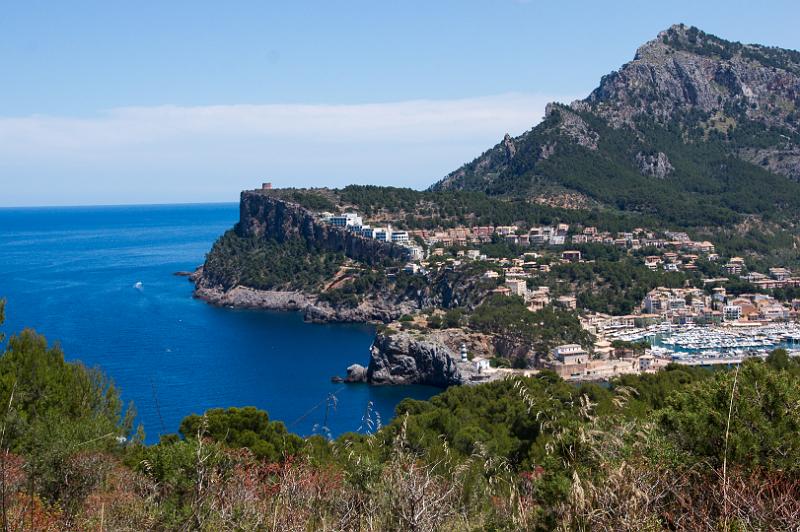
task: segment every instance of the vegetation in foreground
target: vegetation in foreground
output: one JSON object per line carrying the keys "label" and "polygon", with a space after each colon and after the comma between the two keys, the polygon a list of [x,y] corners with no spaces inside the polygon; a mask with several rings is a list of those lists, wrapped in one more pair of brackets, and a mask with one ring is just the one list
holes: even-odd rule
{"label": "vegetation in foreground", "polygon": [[606,388],[594,385],[573,386],[548,373],[476,386],[452,388],[428,401],[405,400],[398,406],[396,419],[383,428],[368,410],[361,431],[330,440],[316,436],[304,440],[253,407],[216,410],[184,419],[177,434],[148,447],[132,427],[133,409],[124,410],[115,387],[98,371],[64,361],[63,353],[30,330],[10,338],[0,359],[1,436],[0,471],[0,515],[5,530],[529,530],[792,529],[800,519],[800,365],[779,349],[764,362],[751,360],[737,369],[715,372],[674,366],[654,375],[624,377]]}

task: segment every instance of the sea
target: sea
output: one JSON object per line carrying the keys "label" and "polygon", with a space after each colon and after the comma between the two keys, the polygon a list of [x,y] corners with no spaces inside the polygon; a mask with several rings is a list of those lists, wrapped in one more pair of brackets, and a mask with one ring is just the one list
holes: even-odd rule
{"label": "sea", "polygon": [[427,399],[441,390],[424,386],[374,387],[363,384],[335,384],[330,377],[344,374],[351,363],[367,364],[375,329],[365,324],[308,324],[299,313],[216,308],[192,297],[192,283],[174,272],[192,270],[202,263],[214,240],[238,220],[238,204],[12,208],[0,209],[0,298],[7,299],[4,333],[9,336],[25,328],[32,328],[63,349],[66,359],[102,369],[121,391],[122,399],[134,404],[148,443],[157,442],[161,434],[176,433],[183,417],[212,408],[254,406],[267,411],[271,419],[283,421],[289,430],[303,436],[318,434],[334,437],[348,431],[371,431],[391,420],[396,406],[403,398]]}

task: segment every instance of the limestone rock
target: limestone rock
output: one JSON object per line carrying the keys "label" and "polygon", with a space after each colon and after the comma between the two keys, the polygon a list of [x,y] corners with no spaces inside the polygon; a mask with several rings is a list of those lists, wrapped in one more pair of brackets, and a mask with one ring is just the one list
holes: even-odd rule
{"label": "limestone rock", "polygon": [[344,382],[351,383],[362,383],[367,381],[367,368],[359,364],[351,364],[347,369],[347,375],[344,379]]}
{"label": "limestone rock", "polygon": [[665,153],[661,152],[654,154],[646,154],[640,151],[636,156],[636,161],[640,171],[644,175],[663,179],[670,175],[674,169]]}
{"label": "limestone rock", "polygon": [[579,145],[592,150],[597,150],[599,138],[599,134],[591,129],[585,121],[576,113],[572,111],[567,107],[559,104],[549,103],[546,107],[546,117],[556,113],[559,115],[560,120],[558,128],[561,132]]}
{"label": "limestone rock", "polygon": [[509,160],[513,158],[516,154],[516,146],[512,137],[507,133],[506,133],[503,140],[503,144],[505,148],[506,152],[506,156]]}
{"label": "limestone rock", "polygon": [[444,345],[421,339],[415,339],[410,334],[396,333],[394,334],[378,334],[372,347],[370,361],[367,373],[367,381],[372,384],[420,384],[444,387],[464,382],[457,363],[457,355]]}

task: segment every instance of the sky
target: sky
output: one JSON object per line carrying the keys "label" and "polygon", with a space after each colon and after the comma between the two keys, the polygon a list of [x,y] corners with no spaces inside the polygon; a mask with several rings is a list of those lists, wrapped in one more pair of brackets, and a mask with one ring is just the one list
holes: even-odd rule
{"label": "sky", "polygon": [[342,186],[353,182],[424,188],[498,142],[506,132],[516,136],[541,121],[547,101],[568,102],[587,95],[603,76],[633,58],[636,48],[672,24],[682,22],[728,39],[800,49],[800,1],[630,1],[452,0],[232,2],[178,1],[49,1],[3,2],[0,24],[0,206],[67,205],[236,201],[239,191],[270,180],[275,186]]}

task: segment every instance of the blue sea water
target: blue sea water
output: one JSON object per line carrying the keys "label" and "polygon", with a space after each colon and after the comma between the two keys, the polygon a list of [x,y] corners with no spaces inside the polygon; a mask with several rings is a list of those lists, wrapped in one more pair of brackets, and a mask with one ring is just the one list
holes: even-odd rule
{"label": "blue sea water", "polygon": [[386,423],[398,402],[406,397],[426,399],[439,390],[427,387],[376,387],[330,383],[330,376],[343,374],[351,362],[367,363],[374,330],[366,325],[324,325],[304,323],[301,314],[215,308],[192,298],[192,284],[173,273],[197,267],[216,238],[235,223],[239,212],[236,204],[134,206],[0,209],[0,298],[7,298],[5,333],[9,334],[30,326],[64,348],[66,358],[102,368],[121,390],[123,398],[134,403],[150,443],[164,433],[176,432],[183,416],[210,408],[251,405],[267,410],[271,418],[283,420],[291,431],[307,436],[327,426],[334,435],[359,429],[369,403]]}

